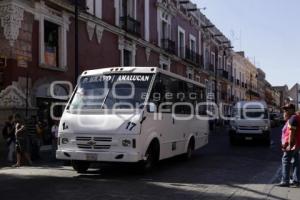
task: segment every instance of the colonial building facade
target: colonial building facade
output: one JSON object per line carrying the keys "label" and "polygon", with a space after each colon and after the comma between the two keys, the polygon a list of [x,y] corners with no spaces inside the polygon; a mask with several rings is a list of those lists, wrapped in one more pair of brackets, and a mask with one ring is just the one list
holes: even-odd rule
{"label": "colonial building facade", "polygon": [[[193,2],[174,0],[81,0],[80,4],[79,21],[79,71],[114,66],[157,66],[170,71],[200,82],[207,86],[207,100],[227,104],[227,111],[232,101],[232,56],[231,43],[200,11]],[[0,56],[1,60],[0,75],[0,116],[3,118],[16,111],[24,112],[28,115],[37,115],[42,118],[48,118],[51,105],[55,102],[62,102],[66,100],[73,85],[59,83],[51,88],[52,81],[69,81],[74,83],[75,75],[75,51],[75,33],[74,6],[71,0],[0,0],[0,7]]]}

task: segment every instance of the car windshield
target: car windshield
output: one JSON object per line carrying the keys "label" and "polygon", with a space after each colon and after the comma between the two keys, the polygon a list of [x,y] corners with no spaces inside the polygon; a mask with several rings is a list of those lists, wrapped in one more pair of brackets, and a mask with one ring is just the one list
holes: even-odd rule
{"label": "car windshield", "polygon": [[264,110],[260,109],[246,109],[242,110],[241,114],[241,118],[244,119],[268,119],[268,112],[265,108]]}
{"label": "car windshield", "polygon": [[82,77],[76,90],[72,98],[68,107],[71,110],[88,110],[111,109],[134,109],[139,107],[144,104],[149,88],[153,75],[151,74],[110,74],[108,75],[101,75]]}

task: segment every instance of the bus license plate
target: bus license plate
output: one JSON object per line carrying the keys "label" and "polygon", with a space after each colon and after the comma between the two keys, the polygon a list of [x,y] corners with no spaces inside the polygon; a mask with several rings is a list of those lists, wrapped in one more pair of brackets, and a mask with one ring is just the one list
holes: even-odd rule
{"label": "bus license plate", "polygon": [[251,137],[246,137],[245,140],[250,141],[254,139]]}
{"label": "bus license plate", "polygon": [[97,159],[97,154],[86,154],[86,160],[91,161],[96,161]]}

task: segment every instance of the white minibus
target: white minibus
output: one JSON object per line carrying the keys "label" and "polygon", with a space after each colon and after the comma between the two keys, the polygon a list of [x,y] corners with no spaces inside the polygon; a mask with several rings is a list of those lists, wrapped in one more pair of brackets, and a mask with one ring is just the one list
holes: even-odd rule
{"label": "white minibus", "polygon": [[238,101],[234,107],[233,112],[233,117],[230,123],[231,127],[229,133],[230,139],[230,143],[234,145],[238,143],[241,140],[252,140],[256,139],[264,141],[265,143],[269,145],[271,140],[271,125],[268,107],[265,101]]}
{"label": "white minibus", "polygon": [[81,174],[87,171],[91,163],[99,162],[116,163],[139,163],[143,170],[150,170],[157,161],[179,155],[183,155],[187,158],[191,157],[193,151],[207,144],[209,131],[206,115],[206,107],[204,102],[206,98],[205,86],[197,82],[156,67],[113,67],[103,69],[91,70],[83,72],[79,79],[78,84],[69,101],[60,120],[58,146],[56,154],[57,159],[70,160],[74,169]]}

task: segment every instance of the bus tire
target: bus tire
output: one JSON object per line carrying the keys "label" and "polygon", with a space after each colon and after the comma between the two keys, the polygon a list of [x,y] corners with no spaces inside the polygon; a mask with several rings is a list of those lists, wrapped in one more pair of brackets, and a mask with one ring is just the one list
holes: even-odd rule
{"label": "bus tire", "polygon": [[186,153],[182,156],[184,156],[184,160],[190,160],[192,158],[194,150],[195,150],[195,141],[194,137],[192,137],[189,142]]}
{"label": "bus tire", "polygon": [[79,173],[86,173],[89,167],[90,167],[90,163],[85,161],[72,161],[72,165],[73,169]]}
{"label": "bus tire", "polygon": [[149,146],[147,150],[145,155],[146,159],[147,160],[142,161],[140,171],[143,173],[151,171],[157,163],[159,159],[159,151],[160,149],[158,140],[153,140]]}

